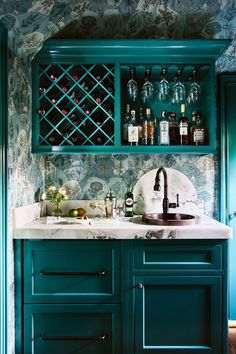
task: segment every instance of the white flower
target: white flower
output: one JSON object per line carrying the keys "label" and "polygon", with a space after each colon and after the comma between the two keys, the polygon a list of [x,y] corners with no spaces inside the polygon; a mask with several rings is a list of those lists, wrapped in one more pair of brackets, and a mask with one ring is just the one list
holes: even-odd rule
{"label": "white flower", "polygon": [[48,186],[48,191],[51,192],[52,191],[56,191],[56,187],[54,186],[50,186],[49,188]]}
{"label": "white flower", "polygon": [[68,196],[66,194],[64,197],[64,200],[68,200]]}
{"label": "white flower", "polygon": [[47,196],[45,192],[43,193],[42,194],[41,199],[44,200],[46,200]]}
{"label": "white flower", "polygon": [[64,196],[66,196],[66,189],[62,187],[58,189],[59,194],[60,193]]}

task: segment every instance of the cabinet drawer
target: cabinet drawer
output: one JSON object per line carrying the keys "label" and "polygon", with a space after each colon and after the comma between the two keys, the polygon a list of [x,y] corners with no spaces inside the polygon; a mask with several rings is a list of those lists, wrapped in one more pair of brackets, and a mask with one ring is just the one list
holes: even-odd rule
{"label": "cabinet drawer", "polygon": [[24,244],[24,303],[47,302],[87,303],[96,302],[119,302],[121,282],[121,243],[112,241],[70,241],[26,241]]}
{"label": "cabinet drawer", "polygon": [[170,241],[151,242],[147,241],[138,244],[134,246],[133,261],[135,270],[146,269],[144,270],[159,269],[175,269],[183,270],[181,269],[197,270],[201,269],[210,270],[222,270],[222,245],[221,243],[213,245],[211,242],[201,242],[201,245],[192,242],[186,243],[186,242],[170,240]]}
{"label": "cabinet drawer", "polygon": [[120,334],[120,305],[103,305],[99,304],[97,305],[25,305],[24,322],[25,329],[24,342],[24,354],[50,354],[54,353],[61,354],[70,353],[77,354],[120,354],[121,350],[120,345],[121,341]]}

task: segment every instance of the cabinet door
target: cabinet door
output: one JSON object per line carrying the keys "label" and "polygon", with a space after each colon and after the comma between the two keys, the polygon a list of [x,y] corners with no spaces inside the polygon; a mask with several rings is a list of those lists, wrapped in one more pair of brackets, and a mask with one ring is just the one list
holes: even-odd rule
{"label": "cabinet door", "polygon": [[121,350],[120,345],[121,341],[120,334],[120,310],[119,305],[103,305],[25,305],[25,315],[24,324],[25,328],[24,339],[24,354],[51,354],[53,353],[60,354],[120,354]]}
{"label": "cabinet door", "polygon": [[195,354],[205,353],[218,354],[226,353],[222,347],[222,332],[221,277],[217,276],[208,277],[186,276],[137,276],[135,279],[136,283],[135,296],[135,354],[159,353],[172,354],[176,353]]}

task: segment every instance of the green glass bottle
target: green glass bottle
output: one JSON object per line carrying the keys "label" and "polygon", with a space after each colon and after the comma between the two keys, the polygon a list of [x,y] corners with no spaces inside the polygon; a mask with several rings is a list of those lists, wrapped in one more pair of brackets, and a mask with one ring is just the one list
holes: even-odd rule
{"label": "green glass bottle", "polygon": [[133,208],[134,200],[134,199],[131,187],[129,187],[128,190],[125,195],[125,217],[130,217],[134,216]]}

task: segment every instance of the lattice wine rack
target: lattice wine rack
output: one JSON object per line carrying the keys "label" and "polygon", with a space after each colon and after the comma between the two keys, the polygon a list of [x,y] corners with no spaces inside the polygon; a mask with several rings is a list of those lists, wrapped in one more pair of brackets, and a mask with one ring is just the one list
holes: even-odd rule
{"label": "lattice wine rack", "polygon": [[37,107],[39,123],[39,145],[62,146],[76,145],[80,146],[87,145],[114,145],[114,66],[106,64],[87,65],[71,65],[57,64],[49,65],[39,65],[39,107]]}

